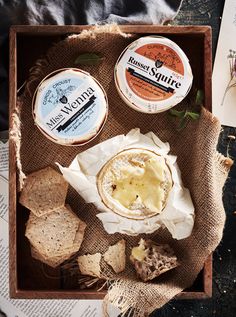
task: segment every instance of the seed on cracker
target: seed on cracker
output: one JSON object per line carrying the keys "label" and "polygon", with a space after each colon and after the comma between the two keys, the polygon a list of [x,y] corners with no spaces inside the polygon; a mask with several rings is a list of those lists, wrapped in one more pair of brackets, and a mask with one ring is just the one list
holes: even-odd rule
{"label": "seed on cracker", "polygon": [[68,205],[37,218],[31,211],[29,219],[26,225],[26,230],[25,234],[32,246],[32,256],[51,266],[57,266],[63,262],[79,250],[83,240],[86,224],[76,216]]}
{"label": "seed on cracker", "polygon": [[32,245],[31,248],[31,256],[35,259],[40,261],[46,264],[51,267],[55,268],[61,264],[73,255],[73,253],[69,252],[70,253],[61,256],[47,257],[39,253],[38,252]]}
{"label": "seed on cracker", "polygon": [[106,262],[106,263],[110,265],[116,273],[120,273],[121,272],[125,269],[126,261],[126,255],[125,251],[126,243],[124,239],[123,239],[119,241],[114,245],[109,247],[107,251],[106,251],[104,255],[104,259]]}
{"label": "seed on cracker", "polygon": [[20,196],[20,203],[24,206],[32,211],[36,216],[40,216],[61,207],[65,204],[65,200],[68,188],[68,183],[64,179],[62,175],[49,166],[45,168],[40,170],[32,173],[27,176],[23,189]]}

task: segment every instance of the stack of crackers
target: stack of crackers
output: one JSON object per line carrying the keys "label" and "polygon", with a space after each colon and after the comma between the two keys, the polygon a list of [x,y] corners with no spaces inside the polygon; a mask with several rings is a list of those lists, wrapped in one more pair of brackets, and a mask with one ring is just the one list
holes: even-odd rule
{"label": "stack of crackers", "polygon": [[50,167],[48,167],[28,175],[20,197],[20,203],[30,210],[30,215],[26,225],[26,230],[25,234],[31,245],[31,251],[32,257],[52,267],[56,267],[69,258],[79,250],[83,240],[86,224],[78,218],[76,214],[71,209],[69,205],[65,205],[65,201],[68,188],[68,184],[60,174]]}

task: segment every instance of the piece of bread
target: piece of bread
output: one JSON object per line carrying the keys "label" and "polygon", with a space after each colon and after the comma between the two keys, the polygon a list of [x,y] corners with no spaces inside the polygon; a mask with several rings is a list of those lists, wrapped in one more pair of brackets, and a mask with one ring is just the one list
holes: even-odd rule
{"label": "piece of bread", "polygon": [[58,256],[62,256],[66,254],[78,251],[82,241],[85,228],[85,224],[74,214],[68,206],[64,206],[60,208],[40,217],[36,217],[31,211],[28,221],[26,225],[26,230],[25,235],[29,240],[32,246],[36,249],[38,253],[47,258]]}
{"label": "piece of bread", "polygon": [[65,180],[62,175],[49,166],[45,168],[40,170],[32,173],[27,176],[24,186],[19,199],[20,203],[24,206],[32,211],[36,216],[40,216],[50,212],[54,210],[64,206],[68,188],[68,184]]}
{"label": "piece of bread", "polygon": [[138,246],[133,248],[131,254],[130,259],[134,266],[138,276],[144,281],[151,280],[168,271],[178,266],[179,264],[177,258],[174,253],[173,249],[167,244],[161,245],[158,244],[153,241],[149,240],[145,241],[146,240],[141,239]]}
{"label": "piece of bread", "polygon": [[105,262],[111,266],[116,273],[120,273],[121,272],[125,269],[126,263],[126,255],[125,251],[126,245],[126,241],[123,239],[119,241],[114,245],[109,247],[107,251],[105,252],[104,257]]}
{"label": "piece of bread", "polygon": [[144,219],[160,213],[164,209],[170,191],[173,185],[171,173],[165,158],[149,150],[139,148],[141,149],[132,149],[124,150],[116,155],[105,164],[100,171],[97,177],[97,187],[102,200],[106,206],[114,212],[124,217],[135,219]]}
{"label": "piece of bread", "polygon": [[86,275],[97,277],[101,278],[101,266],[100,268],[101,255],[100,253],[96,253],[96,254],[79,256],[77,260],[81,274]]}

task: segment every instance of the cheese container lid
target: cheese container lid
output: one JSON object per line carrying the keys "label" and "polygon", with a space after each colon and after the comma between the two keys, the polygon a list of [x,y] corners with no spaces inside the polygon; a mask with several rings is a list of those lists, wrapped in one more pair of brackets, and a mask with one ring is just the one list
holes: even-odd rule
{"label": "cheese container lid", "polygon": [[175,43],[169,39],[158,36],[146,36],[138,39],[130,44],[121,54],[117,61],[114,72],[115,81],[118,92],[124,101],[135,110],[146,113],[155,113],[162,112],[171,108],[183,100],[191,88],[193,77],[191,68],[187,57],[181,48]]}
{"label": "cheese container lid", "polygon": [[99,82],[88,73],[76,68],[68,68],[64,69],[60,69],[50,74],[40,83],[35,92],[33,100],[33,116],[36,124],[43,134],[53,142],[64,145],[82,145],[92,140],[100,132],[104,125],[107,118],[108,110],[108,105],[106,93]]}

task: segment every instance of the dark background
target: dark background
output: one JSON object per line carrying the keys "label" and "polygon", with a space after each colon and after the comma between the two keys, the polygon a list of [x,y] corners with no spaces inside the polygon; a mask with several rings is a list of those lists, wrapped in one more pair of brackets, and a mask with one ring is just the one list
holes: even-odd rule
{"label": "dark background", "polygon": [[[236,317],[236,237],[236,214],[233,213],[236,211],[236,165],[234,164],[230,172],[229,177],[225,185],[223,198],[227,216],[223,239],[214,254],[213,271],[213,298],[205,300],[173,300],[164,306],[163,308],[152,314],[152,317]],[[213,34],[213,58],[214,58],[220,25],[224,2],[223,0],[184,0],[181,9],[175,20],[170,24],[196,24],[211,25]],[[236,129],[227,127],[222,127],[222,131],[219,140],[218,150],[223,154],[236,160],[236,140],[229,136],[236,136]],[[7,58],[8,48],[4,47],[5,55]],[[232,38],[232,41],[236,41],[236,38]]]}
{"label": "dark background", "polygon": [[[225,185],[223,197],[227,218],[223,238],[218,248],[214,253],[213,268],[213,298],[205,300],[174,300],[165,305],[163,308],[152,314],[152,317],[236,317],[236,211],[236,188],[236,164],[234,164],[230,172],[229,177]],[[224,5],[224,1],[220,0],[184,0],[180,11],[176,18],[171,24],[200,24],[212,26],[213,44],[213,62],[215,54],[222,13]],[[218,150],[223,154],[230,157],[236,161],[236,141],[228,136],[236,136],[236,128],[222,127],[222,131],[219,139]],[[236,38],[232,38],[232,41],[236,41]]]}

